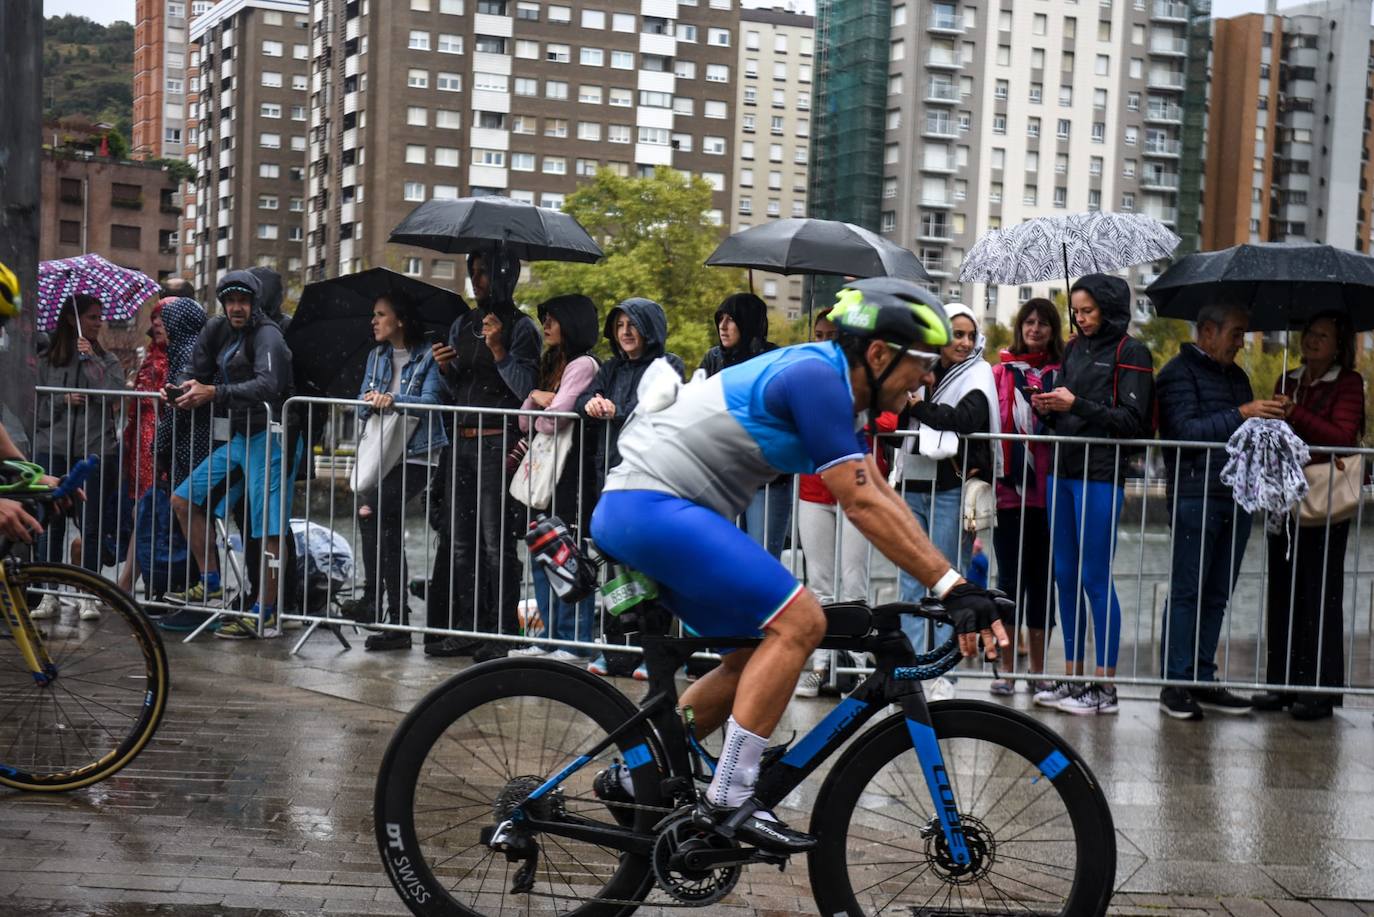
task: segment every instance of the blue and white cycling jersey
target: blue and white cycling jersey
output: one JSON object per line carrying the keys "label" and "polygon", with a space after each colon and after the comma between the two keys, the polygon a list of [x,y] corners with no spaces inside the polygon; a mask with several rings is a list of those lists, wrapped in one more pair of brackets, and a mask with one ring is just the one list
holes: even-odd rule
{"label": "blue and white cycling jersey", "polygon": [[841,462],[863,457],[868,449],[855,414],[847,361],[838,344],[827,342],[791,346],[764,353],[708,379],[683,386],[674,404],[657,413],[633,415],[618,438],[622,462],[608,473],[606,491],[652,491],[678,496],[732,518],[744,511],[755,491],[781,473],[814,473]]}

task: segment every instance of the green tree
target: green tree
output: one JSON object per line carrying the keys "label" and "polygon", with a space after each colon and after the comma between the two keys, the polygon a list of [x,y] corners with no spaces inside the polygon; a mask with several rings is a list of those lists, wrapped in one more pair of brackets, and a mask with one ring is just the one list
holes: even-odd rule
{"label": "green tree", "polygon": [[1000,354],[1002,350],[1010,346],[1012,341],[1012,332],[1009,328],[993,320],[986,323],[983,329],[986,340],[984,358],[990,363],[995,365],[1000,363]]}
{"label": "green tree", "polygon": [[520,292],[520,299],[531,303],[567,293],[580,293],[591,298],[603,313],[627,297],[645,297],[660,303],[667,314],[670,332],[667,348],[680,356],[690,371],[717,341],[712,320],[715,309],[727,295],[748,288],[743,270],[704,267],[704,262],[721,238],[719,230],[708,218],[712,193],[710,185],[700,177],[689,179],[669,168],[659,166],[651,178],[627,178],[604,168],[567,198],[563,210],[578,220],[605,251],[605,258],[593,265],[542,261],[532,266],[532,280]]}
{"label": "green tree", "polygon": [[1153,357],[1154,366],[1156,371],[1175,356],[1182,344],[1193,341],[1195,336],[1192,325],[1188,322],[1177,319],[1155,317],[1139,326],[1137,335],[1147,346]]}

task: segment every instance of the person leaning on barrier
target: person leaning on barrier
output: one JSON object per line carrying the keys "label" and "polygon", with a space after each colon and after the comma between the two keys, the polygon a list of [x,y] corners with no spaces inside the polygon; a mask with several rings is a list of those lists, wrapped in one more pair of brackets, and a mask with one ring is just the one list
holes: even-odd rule
{"label": "person leaning on barrier", "polygon": [[[1240,570],[1252,524],[1251,516],[1234,501],[1231,490],[1220,481],[1227,454],[1223,450],[1164,448],[1172,521],[1171,585],[1162,644],[1162,675],[1171,682],[1199,682],[1193,687],[1173,683],[1160,692],[1160,708],[1169,716],[1181,719],[1201,719],[1203,708],[1229,714],[1248,714],[1251,704],[1226,689],[1207,686],[1215,681],[1217,648],[1223,617]],[[1280,419],[1285,413],[1277,400],[1255,400],[1248,375],[1235,363],[1250,321],[1247,309],[1216,304],[1200,310],[1196,323],[1196,343],[1184,343],[1177,356],[1160,370],[1156,385],[1162,438],[1168,440],[1201,441],[1225,444],[1245,420],[1252,418]]]}
{"label": "person leaning on barrier", "polygon": [[[1045,673],[1044,659],[1054,622],[1047,500],[1047,482],[1054,451],[1049,443],[1006,439],[996,446],[1002,450],[1002,473],[996,484],[997,521],[993,537],[998,589],[1015,598],[1016,610],[1027,630],[1028,671],[1033,674]],[[992,369],[998,400],[1000,430],[1005,434],[1040,435],[1045,432],[1043,420],[1030,408],[1030,398],[1045,388],[1045,381],[1059,368],[1064,346],[1060,313],[1054,303],[1044,298],[1031,298],[1020,308],[1014,321],[1012,346],[1000,354],[1001,362]],[[1015,691],[1012,680],[996,678],[989,689],[995,695],[1009,696]],[[1053,687],[1041,680],[1026,683],[1035,693]],[[1004,617],[1003,622],[1010,634],[1017,622]]]}
{"label": "person leaning on barrier", "polygon": [[[264,551],[281,558],[281,530],[285,517],[289,517],[290,489],[285,514],[282,510],[282,446],[279,434],[269,430],[269,422],[292,392],[291,354],[278,327],[261,311],[261,280],[249,271],[230,271],[220,282],[216,292],[225,314],[208,321],[198,337],[196,347],[179,380],[180,395],[172,403],[183,412],[212,404],[222,441],[173,492],[172,504],[201,572],[201,579],[183,594],[165,598],[198,606],[223,600],[218,561],[207,535],[210,523],[205,511],[215,492],[233,472],[243,470],[249,512],[246,537],[264,540]],[[264,636],[280,634],[276,618],[277,573],[270,564],[261,580],[251,614],[261,617]],[[247,639],[258,635],[254,617],[237,618],[219,629],[216,635],[228,639]]]}
{"label": "person leaning on barrier", "polygon": [[[455,415],[454,435],[440,462],[438,489],[444,496],[436,557],[427,598],[429,627],[517,634],[517,609],[521,578],[515,538],[524,528],[523,508],[508,496],[505,456],[520,434],[506,416],[464,411]],[[466,408],[517,409],[536,385],[542,335],[538,325],[514,305],[514,291],[520,268],[519,260],[507,252],[470,254],[467,266],[478,308],[459,317],[452,325],[447,342],[432,348],[454,404]],[[497,642],[448,637],[427,643],[425,653],[438,656],[472,655],[478,662],[503,656],[509,646]]]}
{"label": "person leaning on barrier", "polygon": [[[1292,519],[1285,530],[1268,537],[1267,650],[1266,681],[1275,687],[1252,698],[1256,710],[1273,711],[1289,708],[1294,719],[1309,720],[1330,717],[1340,694],[1285,693],[1283,686],[1345,685],[1343,607],[1346,553],[1351,524],[1350,520],[1301,527]],[[1358,446],[1366,426],[1364,380],[1354,368],[1356,341],[1348,316],[1342,312],[1326,312],[1313,317],[1302,331],[1302,366],[1276,382],[1275,396],[1282,404],[1287,421],[1312,449],[1309,465],[1331,463],[1331,454],[1316,450],[1318,446]]]}
{"label": "person leaning on barrier", "polygon": [[[120,471],[116,423],[121,407],[119,400],[77,393],[43,395],[39,397],[33,449],[35,460],[59,478],[89,453],[101,456],[100,469],[86,481],[86,498],[78,522],[82,540],[80,555],[71,559],[90,571],[101,571],[103,544],[117,529],[116,511],[106,506],[106,496],[118,491]],[[117,356],[102,347],[99,338],[103,325],[101,301],[91,296],[77,295],[64,301],[46,353],[37,363],[37,385],[72,389],[125,390],[124,371]],[[61,560],[65,545],[66,519],[57,517],[39,543],[37,555],[51,561]],[[34,611],[35,618],[54,616],[61,606],[57,597],[49,594]],[[77,608],[82,619],[97,619],[101,613],[95,603],[84,598]]]}
{"label": "person leaning on barrier", "polygon": [[[440,413],[426,411],[409,414],[416,422],[401,460],[389,469],[381,469],[380,484],[360,495],[358,513],[363,542],[363,561],[366,575],[362,598],[345,604],[344,613],[390,624],[407,625],[409,618],[403,524],[406,506],[429,485],[441,449],[449,444]],[[387,413],[410,404],[442,405],[446,391],[431,350],[425,347],[423,320],[412,300],[398,291],[379,297],[374,305],[371,327],[377,345],[369,354],[358,398],[368,404],[357,409],[360,428],[374,411]],[[409,649],[412,642],[410,632],[384,631],[366,637],[366,650]]]}
{"label": "person leaning on barrier", "polygon": [[[1115,446],[1058,444],[1056,465],[1047,484],[1054,570],[1066,656],[1066,675],[1083,674],[1088,612],[1092,615],[1097,677],[1114,676],[1120,642],[1121,614],[1111,568],[1119,517],[1124,501],[1125,464],[1132,451]],[[1152,436],[1153,362],[1147,346],[1128,335],[1131,296],[1129,284],[1120,277],[1094,273],[1083,277],[1071,288],[1070,307],[1079,334],[1069,343],[1053,389],[1030,399],[1053,435],[1089,438],[1131,439]],[[1082,715],[1118,713],[1115,687],[1094,683],[1078,686],[1063,682],[1035,695],[1035,703]]]}

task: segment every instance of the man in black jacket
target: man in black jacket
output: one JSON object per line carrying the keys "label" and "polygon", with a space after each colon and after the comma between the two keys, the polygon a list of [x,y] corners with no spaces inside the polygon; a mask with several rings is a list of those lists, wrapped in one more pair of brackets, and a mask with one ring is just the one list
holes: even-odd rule
{"label": "man in black jacket", "polygon": [[[259,277],[248,271],[231,271],[221,281],[216,292],[225,314],[209,321],[202,330],[179,384],[181,393],[173,402],[178,409],[192,410],[206,404],[213,404],[212,436],[219,444],[173,492],[172,503],[203,575],[181,598],[188,604],[205,604],[222,598],[217,556],[208,537],[210,530],[206,509],[214,494],[235,471],[243,470],[249,512],[247,537],[264,539],[264,550],[280,558],[282,474],[281,435],[270,431],[268,425],[290,394],[292,383],[291,353],[279,329],[263,311],[264,291]],[[277,636],[275,570],[269,566],[262,578],[259,600],[251,614],[261,617],[264,636]],[[255,618],[239,618],[220,628],[216,635],[234,640],[258,636]]]}
{"label": "man in black jacket", "polygon": [[[1240,569],[1251,527],[1251,516],[1235,503],[1231,490],[1220,481],[1227,454],[1219,449],[1165,449],[1170,502],[1174,508],[1172,578],[1162,651],[1164,676],[1172,681],[1199,681],[1203,687],[1166,686],[1159,697],[1162,711],[1179,719],[1201,719],[1203,708],[1234,714],[1248,713],[1251,703],[1222,688],[1204,686],[1215,680],[1215,656],[1224,613]],[[1162,436],[1166,439],[1223,443],[1249,418],[1283,419],[1283,407],[1276,401],[1254,399],[1248,375],[1235,362],[1248,326],[1248,313],[1243,308],[1212,305],[1199,312],[1196,325],[1197,344],[1184,344],[1177,356],[1160,371],[1157,381]]]}
{"label": "man in black jacket", "polygon": [[[427,605],[429,626],[516,635],[521,574],[515,540],[525,530],[523,509],[508,496],[505,457],[520,436],[512,417],[487,413],[457,413],[454,434],[441,460],[439,479],[446,500]],[[519,260],[505,252],[470,254],[467,266],[478,308],[461,316],[451,327],[447,343],[434,345],[433,353],[455,403],[466,408],[518,409],[536,384],[542,340],[540,327],[514,305],[513,290],[520,271]],[[426,653],[439,656],[472,655],[477,662],[499,657],[515,645],[448,638],[426,644]]]}

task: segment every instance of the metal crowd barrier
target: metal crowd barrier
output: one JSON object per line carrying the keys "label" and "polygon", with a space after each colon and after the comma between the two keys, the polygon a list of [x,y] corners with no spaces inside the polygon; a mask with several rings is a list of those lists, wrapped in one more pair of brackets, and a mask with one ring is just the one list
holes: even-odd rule
{"label": "metal crowd barrier", "polygon": [[[284,442],[279,513],[294,532],[287,550],[262,552],[254,570],[245,570],[237,548],[247,516],[249,495],[242,490],[205,518],[203,536],[219,552],[232,599],[203,609],[216,617],[247,613],[254,584],[277,572],[277,607],[284,626],[304,628],[289,650],[297,654],[321,627],[345,640],[354,630],[493,641],[512,648],[534,645],[591,656],[635,648],[602,642],[603,611],[576,612],[551,601],[541,613],[522,536],[540,512],[588,521],[596,498],[594,446],[570,452],[565,473],[575,482],[539,511],[510,495],[508,457],[522,438],[518,421],[567,420],[557,438],[604,437],[609,428],[572,414],[411,404],[397,415],[446,430],[450,446],[395,461],[391,483],[372,494],[355,493],[348,482],[357,464],[358,400],[295,397],[276,412],[252,412],[256,423]],[[975,661],[956,671],[976,678],[1097,680],[1136,685],[1194,684],[1214,662],[1216,684],[1235,689],[1374,695],[1374,539],[1366,535],[1363,503],[1350,521],[1306,527],[1284,524],[1271,536],[1258,515],[1241,551],[1234,517],[1221,538],[1238,573],[1227,591],[1213,659],[1200,659],[1207,615],[1171,615],[1169,598],[1182,580],[1175,567],[1186,564],[1194,589],[1206,586],[1198,564],[1175,549],[1174,522],[1192,522],[1196,504],[1182,498],[1166,468],[1166,453],[1205,454],[1207,470],[1227,460],[1223,444],[976,434],[997,450],[1012,444],[1047,461],[1087,448],[1110,450],[1114,479],[1106,484],[1116,533],[1103,552],[1077,551],[1058,571],[1081,629],[1082,667],[1065,664],[1061,590],[1055,581],[1054,551],[1072,517],[1079,542],[1088,540],[1087,516],[1048,517],[1045,530],[1029,531],[1025,500],[1004,506],[1004,525],[979,531],[990,583],[1022,597],[1040,590],[1057,623],[1029,647],[1023,608],[1010,631],[1014,644],[997,668]],[[801,499],[799,479],[790,476],[761,491],[757,508],[740,521],[825,599],[891,601],[904,594],[899,574],[834,508]],[[38,423],[56,398],[82,393],[93,426],[115,416],[120,431],[135,405],[157,397],[144,393],[56,389],[39,387]],[[962,533],[962,492],[940,498],[932,482],[902,477],[894,487],[909,503],[926,500],[931,531],[945,527],[952,504]],[[1122,612],[1096,622],[1081,587],[1106,570]],[[177,439],[194,440],[206,423],[197,414],[162,410]],[[138,570],[139,598],[153,610],[172,610],[149,585],[149,571]],[[1164,653],[1181,645],[1190,675],[1165,675]],[[971,570],[970,539],[959,536],[950,560],[960,571]],[[1096,674],[1098,646],[1118,648],[1115,672]],[[831,682],[864,670],[864,660],[833,660]],[[399,584],[405,615],[384,600],[382,579]],[[1024,493],[1035,471],[1023,465],[1003,475]],[[1374,466],[1374,449],[1312,449],[1316,452],[1359,457]],[[490,542],[486,558],[453,563],[453,555]],[[364,506],[376,517],[377,537],[365,551]],[[119,438],[111,451],[122,470],[124,450],[143,445]],[[883,438],[897,452],[912,434],[901,432]],[[196,573],[189,555],[178,563],[182,581]],[[162,457],[155,457],[154,478],[172,470]],[[154,523],[176,528],[170,509]],[[484,436],[464,436],[462,428],[494,430]],[[80,456],[54,454],[53,468]],[[127,555],[117,558],[116,574],[126,573]],[[404,557],[406,577],[390,569]],[[964,461],[957,474],[966,481],[971,470]]]}

